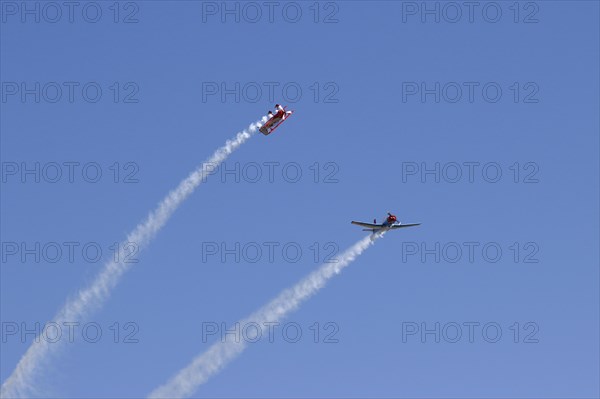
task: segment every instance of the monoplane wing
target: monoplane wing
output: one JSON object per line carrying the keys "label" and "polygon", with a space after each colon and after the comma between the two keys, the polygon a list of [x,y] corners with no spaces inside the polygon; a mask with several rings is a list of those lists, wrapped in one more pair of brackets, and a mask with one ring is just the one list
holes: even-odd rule
{"label": "monoplane wing", "polygon": [[391,226],[391,229],[395,229],[408,227],[417,226],[421,224],[422,223],[408,223],[406,224],[399,224]]}
{"label": "monoplane wing", "polygon": [[377,224],[368,223],[355,221],[352,221],[351,223],[359,226],[364,227],[371,229],[376,229],[381,228],[381,225]]}

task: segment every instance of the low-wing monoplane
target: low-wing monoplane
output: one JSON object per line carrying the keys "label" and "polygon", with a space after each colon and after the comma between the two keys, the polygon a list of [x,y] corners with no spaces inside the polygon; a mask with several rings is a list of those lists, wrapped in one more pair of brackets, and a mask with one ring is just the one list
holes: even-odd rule
{"label": "low-wing monoplane", "polygon": [[385,232],[391,230],[408,227],[417,226],[421,223],[402,223],[398,221],[396,216],[388,212],[384,222],[378,224],[376,219],[371,223],[352,221],[351,223],[359,226],[364,227],[363,231],[370,231],[374,233],[372,234]]}
{"label": "low-wing monoplane", "polygon": [[294,111],[287,111],[287,107],[283,107],[276,103],[275,110],[276,108],[274,115],[270,110],[268,114],[269,118],[265,124],[260,127],[259,131],[265,135],[269,135],[275,130],[288,118],[292,115]]}

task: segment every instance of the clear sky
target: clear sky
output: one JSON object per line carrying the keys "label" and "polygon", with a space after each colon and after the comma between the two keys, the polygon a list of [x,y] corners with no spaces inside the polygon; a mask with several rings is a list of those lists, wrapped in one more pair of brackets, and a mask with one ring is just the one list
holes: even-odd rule
{"label": "clear sky", "polygon": [[[476,2],[471,7],[463,2],[237,2],[162,1],[51,3],[1,1],[1,242],[1,340],[0,381],[5,381],[31,343],[36,323],[45,324],[77,289],[90,282],[121,241],[165,195],[226,140],[265,114],[278,101],[297,112],[271,136],[256,135],[236,152],[205,182],[179,209],[149,247],[132,256],[139,262],[124,276],[108,303],[75,328],[75,343],[67,343],[39,377],[36,385],[44,397],[144,397],[219,338],[218,334],[202,338],[210,326],[230,327],[319,265],[331,253],[340,253],[365,235],[349,221],[380,219],[390,210],[403,222],[423,222],[422,226],[390,233],[288,318],[292,330],[275,329],[273,342],[262,339],[196,392],[197,397],[599,397],[599,383],[599,4],[593,1]],[[293,344],[293,328],[299,328],[303,335]],[[96,325],[103,335],[93,344]],[[63,342],[69,329],[62,325]]]}

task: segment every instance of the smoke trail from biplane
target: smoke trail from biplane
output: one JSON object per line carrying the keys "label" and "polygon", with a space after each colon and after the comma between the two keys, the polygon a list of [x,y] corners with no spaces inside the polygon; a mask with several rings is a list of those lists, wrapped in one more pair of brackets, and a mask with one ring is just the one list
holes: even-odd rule
{"label": "smoke trail from biplane", "polygon": [[[337,262],[333,263],[326,263],[293,286],[280,293],[277,297],[244,320],[239,321],[240,326],[252,323],[262,326],[270,322],[278,322],[298,307],[304,301],[324,287],[327,281],[339,273],[367,249],[378,238],[383,235],[379,233],[372,236],[368,236],[356,243],[341,254]],[[194,358],[190,364],[181,370],[165,384],[159,387],[149,394],[148,398],[183,398],[191,396],[201,384],[205,383],[209,378],[223,369],[229,362],[242,353],[246,346],[244,340],[223,340],[212,345],[208,350]]]}
{"label": "smoke trail from biplane", "polygon": [[[128,243],[135,243],[139,249],[147,246],[184,200],[188,198],[199,185],[234,151],[250,138],[262,125],[268,119],[264,117],[259,121],[252,124],[218,149],[200,166],[187,177],[159,203],[157,207],[149,213],[145,220],[139,224],[129,234],[124,242],[120,247],[118,261],[108,261],[90,285],[82,289],[61,308],[53,320],[60,325],[64,322],[70,322],[81,320],[93,310],[98,308],[106,301],[124,273],[133,265],[124,261],[128,255],[125,250]],[[33,342],[21,359],[13,372],[4,383],[0,390],[0,398],[39,395],[35,388],[33,379],[47,361],[48,356],[58,348],[61,341],[49,344],[48,340],[41,339]]]}

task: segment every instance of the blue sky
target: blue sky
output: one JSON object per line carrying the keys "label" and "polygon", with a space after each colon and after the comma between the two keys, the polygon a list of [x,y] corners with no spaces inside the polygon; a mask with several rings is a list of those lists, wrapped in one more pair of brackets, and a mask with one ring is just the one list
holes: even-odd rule
{"label": "blue sky", "polygon": [[[273,136],[256,135],[226,161],[229,175],[219,170],[182,205],[151,245],[135,256],[140,261],[124,277],[107,304],[81,323],[97,323],[104,333],[97,343],[85,342],[80,331],[37,380],[44,397],[144,397],[216,340],[202,341],[203,324],[233,324],[317,267],[329,251],[340,252],[363,236],[349,220],[370,220],[392,210],[404,222],[423,222],[422,226],[388,234],[286,321],[299,324],[304,335],[296,344],[277,334],[273,343],[259,342],[195,393],[199,397],[591,397],[599,396],[598,151],[598,14],[598,2],[480,2],[469,22],[469,10],[462,5],[460,18],[443,2],[278,2],[270,22],[266,5],[227,2],[234,14],[226,14],[221,2],[120,2],[117,16],[113,2],[80,3],[70,23],[66,7],[58,18],[51,6],[29,1],[30,10],[39,7],[39,23],[16,2],[1,2],[1,129],[2,189],[1,342],[0,380],[5,381],[31,343],[32,336],[20,337],[21,330],[50,320],[66,299],[94,277],[119,241],[174,187],[217,148],[279,102],[297,111]],[[240,262],[220,248],[262,248],[277,242],[272,262],[264,251],[255,263],[240,249]],[[53,242],[63,248],[72,241],[76,247],[72,262],[65,252],[52,264]],[[494,344],[482,331],[483,325],[499,326],[502,334]],[[328,321],[337,326],[336,343],[322,343]],[[135,323],[137,343],[124,343],[127,322]],[[281,249],[287,246],[303,250],[295,264]],[[30,254],[21,259],[21,247],[34,248],[38,242],[40,262]],[[438,322],[440,339],[420,334],[422,326],[433,330]],[[452,344],[451,327],[461,325],[462,338]],[[41,179],[19,172],[38,165]],[[103,250],[101,261],[91,261],[94,247]],[[475,336],[469,343],[467,323],[475,323]],[[61,165],[62,178],[52,183],[56,164]],[[420,333],[407,336],[407,328],[417,325]],[[317,344],[313,338],[315,322],[321,331]],[[439,9],[439,23],[426,9]],[[268,165],[274,165],[273,181],[268,180]],[[262,177],[252,182],[257,164]],[[21,97],[23,86],[35,92]],[[121,334],[114,343],[115,322]],[[58,86],[63,96],[53,103]],[[205,252],[217,244],[217,255]],[[93,103],[97,87],[103,92]],[[295,183],[295,169],[303,174]]]}

